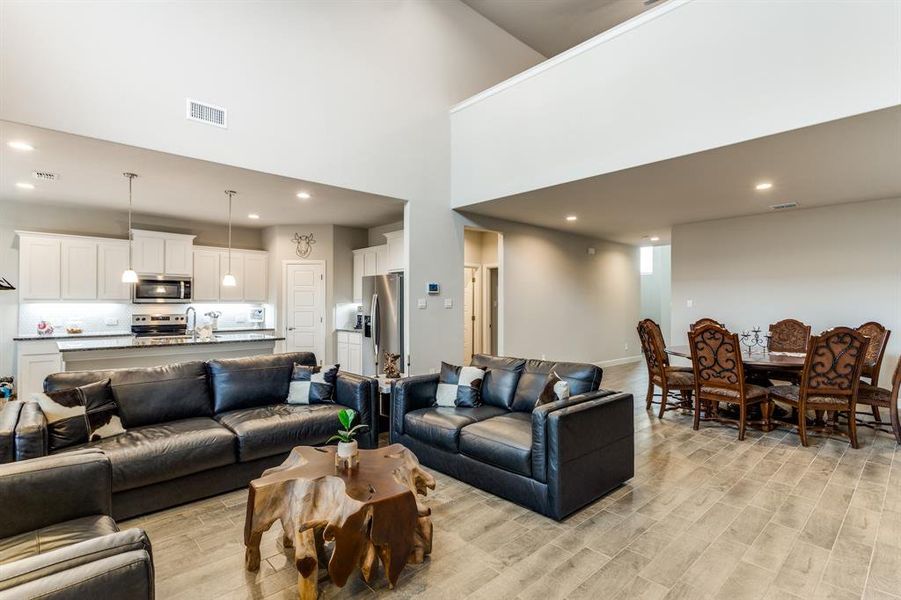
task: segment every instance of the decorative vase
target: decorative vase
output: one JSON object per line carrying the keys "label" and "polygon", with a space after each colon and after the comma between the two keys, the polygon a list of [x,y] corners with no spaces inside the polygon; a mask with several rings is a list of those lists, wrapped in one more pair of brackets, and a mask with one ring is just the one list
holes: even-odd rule
{"label": "decorative vase", "polygon": [[336,466],[340,469],[350,470],[355,468],[359,463],[359,455],[358,442],[355,440],[350,442],[338,442],[337,449],[335,456]]}

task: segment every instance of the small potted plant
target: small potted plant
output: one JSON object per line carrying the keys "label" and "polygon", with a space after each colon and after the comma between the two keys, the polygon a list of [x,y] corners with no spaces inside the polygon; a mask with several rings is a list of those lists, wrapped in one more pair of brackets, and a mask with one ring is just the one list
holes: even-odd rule
{"label": "small potted plant", "polygon": [[336,466],[347,468],[352,468],[358,464],[359,458],[358,443],[355,438],[358,433],[366,431],[369,427],[364,424],[352,425],[357,417],[356,410],[345,408],[339,411],[338,418],[340,424],[343,429],[339,429],[337,433],[328,440],[329,443],[333,441],[338,441],[336,456]]}

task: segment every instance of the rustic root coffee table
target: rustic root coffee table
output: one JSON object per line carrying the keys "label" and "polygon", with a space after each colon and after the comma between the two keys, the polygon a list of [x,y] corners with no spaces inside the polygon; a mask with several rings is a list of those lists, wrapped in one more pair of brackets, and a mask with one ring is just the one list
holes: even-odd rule
{"label": "rustic root coffee table", "polygon": [[[343,587],[358,565],[367,584],[376,576],[378,560],[382,563],[390,588],[394,587],[406,563],[421,563],[431,551],[433,532],[429,508],[419,502],[418,495],[426,496],[428,489],[435,489],[435,479],[421,468],[415,455],[403,446],[396,444],[383,448],[360,451],[360,464],[349,472],[335,467],[335,447],[296,447],[282,465],[266,470],[261,477],[250,482],[245,527],[245,565],[248,570],[257,571],[260,565],[260,544],[262,535],[278,520],[283,526],[285,547],[294,547],[300,599],[315,599],[318,595],[319,567],[327,564],[329,578],[336,586]],[[327,555],[326,542],[333,542],[331,557]]]}

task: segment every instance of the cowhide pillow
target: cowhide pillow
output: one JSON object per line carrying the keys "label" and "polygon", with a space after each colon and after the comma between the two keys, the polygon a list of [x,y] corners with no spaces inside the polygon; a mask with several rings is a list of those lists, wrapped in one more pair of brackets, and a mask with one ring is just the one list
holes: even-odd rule
{"label": "cowhide pillow", "polygon": [[336,364],[322,368],[295,364],[292,373],[287,400],[287,404],[317,404],[334,402],[335,388],[340,365]]}
{"label": "cowhide pillow", "polygon": [[50,452],[123,433],[117,406],[114,401],[110,386],[110,379],[71,389],[33,395],[33,399],[38,402],[48,424],[48,444]]}
{"label": "cowhide pillow", "polygon": [[536,406],[539,406],[557,401],[566,399],[570,397],[570,388],[568,383],[560,378],[553,369],[548,375],[545,385],[536,402]]}
{"label": "cowhide pillow", "polygon": [[442,361],[436,397],[436,405],[446,407],[460,407],[471,408],[481,405],[481,386],[485,373],[484,369],[479,367],[464,367],[451,365]]}

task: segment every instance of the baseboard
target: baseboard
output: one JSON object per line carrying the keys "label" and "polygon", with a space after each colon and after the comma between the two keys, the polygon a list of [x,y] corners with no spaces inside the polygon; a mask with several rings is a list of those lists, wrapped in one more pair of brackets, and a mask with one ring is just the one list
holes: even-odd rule
{"label": "baseboard", "polygon": [[642,359],[642,355],[637,355],[633,356],[629,356],[605,361],[596,362],[593,363],[601,367],[608,367],[632,363],[635,362],[640,362]]}

